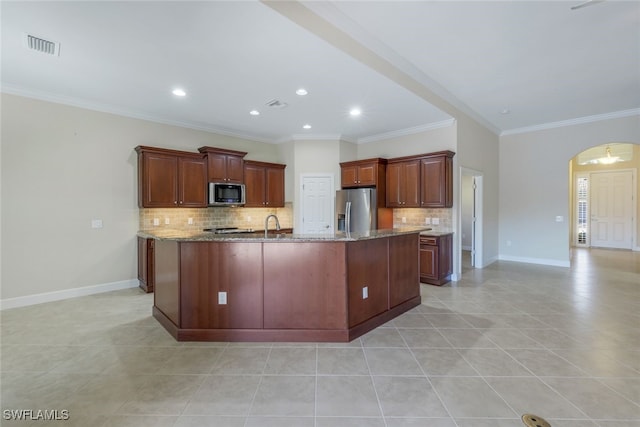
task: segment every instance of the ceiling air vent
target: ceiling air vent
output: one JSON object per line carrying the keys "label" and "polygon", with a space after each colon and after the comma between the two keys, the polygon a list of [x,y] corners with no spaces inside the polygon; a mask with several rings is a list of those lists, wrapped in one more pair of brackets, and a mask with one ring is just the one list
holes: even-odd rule
{"label": "ceiling air vent", "polygon": [[60,48],[60,43],[52,41],[39,37],[29,34],[25,34],[24,37],[25,44],[28,49],[42,53],[55,56],[59,56]]}
{"label": "ceiling air vent", "polygon": [[267,106],[272,108],[281,109],[287,107],[288,104],[279,100],[275,99],[271,100],[266,103]]}

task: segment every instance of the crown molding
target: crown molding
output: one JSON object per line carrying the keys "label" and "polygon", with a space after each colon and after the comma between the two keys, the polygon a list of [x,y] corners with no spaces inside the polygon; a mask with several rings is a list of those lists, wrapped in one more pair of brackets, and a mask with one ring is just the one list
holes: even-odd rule
{"label": "crown molding", "polygon": [[415,134],[432,130],[451,126],[457,121],[452,118],[438,122],[398,130],[369,136],[362,138],[358,138],[357,144],[362,144],[374,142],[382,140]]}
{"label": "crown molding", "polygon": [[76,98],[57,95],[46,92],[27,89],[21,87],[8,84],[3,84],[0,88],[0,92],[8,94],[49,102],[95,111],[167,125],[175,126],[189,129],[208,132],[252,141],[273,144],[275,140],[222,128],[190,122],[173,120],[136,111],[119,108],[111,105],[90,102]]}
{"label": "crown molding", "polygon": [[633,109],[625,110],[620,111],[588,116],[572,119],[547,123],[519,128],[504,131],[500,133],[500,136],[504,136],[546,130],[563,127],[584,124],[613,119],[629,117],[637,115],[640,115],[640,108]]}

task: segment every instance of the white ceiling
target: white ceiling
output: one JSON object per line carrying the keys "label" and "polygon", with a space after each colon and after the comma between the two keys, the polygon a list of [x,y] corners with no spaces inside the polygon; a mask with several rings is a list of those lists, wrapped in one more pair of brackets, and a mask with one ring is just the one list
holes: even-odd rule
{"label": "white ceiling", "polygon": [[[1,2],[2,45],[1,84],[5,92],[270,142],[309,138],[342,138],[360,143],[446,124],[459,113],[471,115],[499,134],[598,117],[621,116],[640,113],[640,2],[610,0],[572,11],[571,7],[581,1],[448,1],[230,2]],[[27,50],[22,39],[25,32],[61,43],[60,56],[51,56]],[[264,105],[273,98],[289,104],[285,109],[274,109]],[[357,105],[364,112],[357,120],[348,116],[348,110]],[[187,96],[179,99],[170,93],[175,86],[185,88]],[[304,98],[294,94],[300,86],[310,91]],[[251,109],[261,110],[261,116],[249,116]]]}

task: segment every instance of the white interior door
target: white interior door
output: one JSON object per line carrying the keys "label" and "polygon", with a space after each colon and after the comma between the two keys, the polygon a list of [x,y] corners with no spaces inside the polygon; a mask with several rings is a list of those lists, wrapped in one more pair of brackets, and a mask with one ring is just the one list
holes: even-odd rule
{"label": "white interior door", "polygon": [[309,234],[332,233],[334,230],[334,202],[335,194],[333,180],[333,175],[301,175],[301,196],[302,203],[301,210],[302,234]]}
{"label": "white interior door", "polygon": [[626,249],[632,249],[632,221],[633,215],[632,198],[633,176],[631,171],[616,172],[599,172],[591,174],[591,246],[600,247]]}

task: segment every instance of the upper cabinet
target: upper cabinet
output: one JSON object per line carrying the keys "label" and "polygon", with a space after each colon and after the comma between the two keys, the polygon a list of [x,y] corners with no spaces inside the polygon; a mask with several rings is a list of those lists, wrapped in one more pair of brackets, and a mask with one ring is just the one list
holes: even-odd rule
{"label": "upper cabinet", "polygon": [[207,167],[205,156],[201,154],[141,146],[137,146],[136,150],[138,154],[138,202],[140,208],[186,207],[207,207]]}
{"label": "upper cabinet", "polygon": [[380,183],[385,181],[386,160],[379,158],[370,159],[340,163],[341,169],[341,184],[342,188],[375,187],[379,187]]}
{"label": "upper cabinet", "polygon": [[247,160],[244,163],[244,176],[246,192],[246,196],[245,207],[284,207],[285,202],[284,187],[284,173],[285,165]]}
{"label": "upper cabinet", "polygon": [[389,160],[387,168],[387,207],[401,208],[450,208],[453,204],[453,190],[452,159],[455,153],[448,151],[431,153],[394,159]]}
{"label": "upper cabinet", "polygon": [[409,160],[405,161],[389,162],[387,169],[387,192],[386,203],[387,207],[400,207],[404,208],[415,207],[420,207],[420,160]]}
{"label": "upper cabinet", "polygon": [[421,159],[421,163],[420,167],[421,173],[421,207],[428,208],[449,208],[453,206],[453,184],[452,161],[454,153],[450,151],[442,151],[444,152],[435,153]]}
{"label": "upper cabinet", "polygon": [[243,165],[244,161],[244,156],[248,153],[232,150],[204,146],[199,148],[200,152],[206,154],[208,165],[208,182],[236,183],[244,183],[244,169]]}

